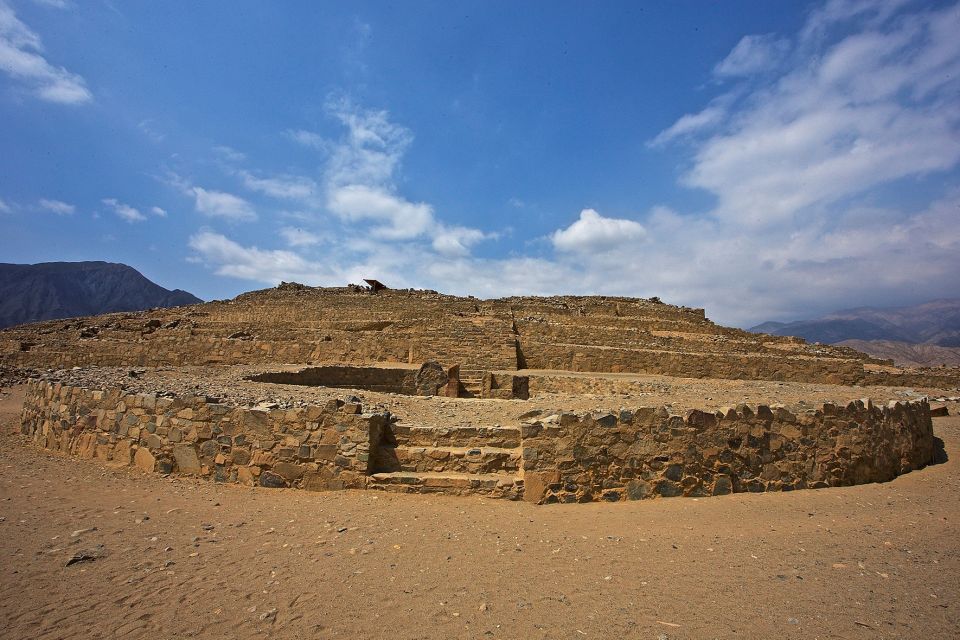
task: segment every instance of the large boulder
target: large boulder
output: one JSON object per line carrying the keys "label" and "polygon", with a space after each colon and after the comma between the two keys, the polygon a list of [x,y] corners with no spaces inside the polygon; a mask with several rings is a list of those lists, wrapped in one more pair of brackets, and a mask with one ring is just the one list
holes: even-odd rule
{"label": "large boulder", "polygon": [[435,361],[427,361],[421,367],[417,373],[415,379],[416,395],[427,396],[432,396],[437,395],[446,387],[449,377],[447,372],[442,365]]}

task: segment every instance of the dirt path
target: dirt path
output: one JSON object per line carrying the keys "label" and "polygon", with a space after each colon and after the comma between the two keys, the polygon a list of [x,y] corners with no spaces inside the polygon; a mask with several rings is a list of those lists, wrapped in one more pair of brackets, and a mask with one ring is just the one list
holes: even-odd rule
{"label": "dirt path", "polygon": [[[254,489],[145,475],[41,452],[16,435],[17,394],[0,397],[0,625],[6,638],[529,638],[952,638],[960,627],[960,477],[960,418],[935,418],[935,431],[944,441],[949,460],[885,484],[780,494],[738,495],[704,499],[665,499],[638,503],[538,506],[480,499],[410,496],[357,492],[310,493],[287,490]],[[97,559],[64,566],[81,550],[107,554]]]}

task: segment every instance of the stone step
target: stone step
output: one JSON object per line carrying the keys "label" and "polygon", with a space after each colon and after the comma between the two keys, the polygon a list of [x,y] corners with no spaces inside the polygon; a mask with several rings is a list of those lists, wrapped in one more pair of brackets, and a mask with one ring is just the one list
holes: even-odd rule
{"label": "stone step", "polygon": [[394,424],[390,427],[396,446],[419,447],[488,447],[515,448],[520,446],[520,427],[498,426],[481,427],[470,425],[446,427],[411,426],[400,424]]}
{"label": "stone step", "polygon": [[497,498],[518,499],[522,497],[523,483],[521,479],[510,473],[491,474],[442,473],[402,471],[398,472],[376,473],[368,477],[367,488],[402,493],[438,493],[452,495],[480,495]]}
{"label": "stone step", "polygon": [[377,458],[383,469],[417,472],[451,472],[477,474],[484,474],[504,472],[518,473],[521,465],[520,448],[427,446],[421,447],[398,446],[394,448],[382,447]]}

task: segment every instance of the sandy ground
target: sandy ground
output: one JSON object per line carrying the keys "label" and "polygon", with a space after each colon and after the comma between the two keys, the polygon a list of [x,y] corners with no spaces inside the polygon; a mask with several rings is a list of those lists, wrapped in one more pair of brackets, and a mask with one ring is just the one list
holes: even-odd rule
{"label": "sandy ground", "polygon": [[[3,638],[584,638],[952,638],[960,636],[960,482],[960,418],[934,419],[949,460],[883,484],[779,494],[746,494],[702,499],[676,498],[633,503],[541,506],[475,498],[409,496],[363,492],[314,493],[219,485],[187,479],[169,479],[57,456],[36,449],[17,434],[18,391],[0,398],[0,633]],[[99,558],[66,566],[81,550]]]}

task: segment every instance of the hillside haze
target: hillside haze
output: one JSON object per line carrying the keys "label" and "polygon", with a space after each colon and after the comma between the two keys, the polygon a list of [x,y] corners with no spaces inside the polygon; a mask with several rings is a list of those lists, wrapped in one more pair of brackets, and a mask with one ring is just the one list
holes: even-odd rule
{"label": "hillside haze", "polygon": [[960,299],[940,299],[918,305],[890,308],[862,307],[834,312],[815,319],[785,323],[781,322],[766,322],[750,328],[751,332],[803,338],[808,341],[848,346],[877,357],[892,359],[899,364],[915,366],[943,364],[954,365],[960,362]]}
{"label": "hillside haze", "polygon": [[125,264],[95,261],[91,262],[59,262],[32,264],[0,264],[0,328],[36,321],[95,315],[109,312],[145,310],[156,307],[173,307],[203,302],[199,298],[181,289],[168,290],[152,282],[135,269]]}

